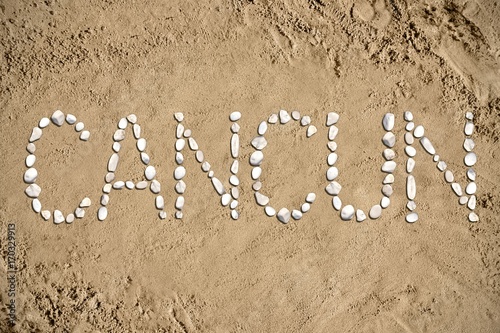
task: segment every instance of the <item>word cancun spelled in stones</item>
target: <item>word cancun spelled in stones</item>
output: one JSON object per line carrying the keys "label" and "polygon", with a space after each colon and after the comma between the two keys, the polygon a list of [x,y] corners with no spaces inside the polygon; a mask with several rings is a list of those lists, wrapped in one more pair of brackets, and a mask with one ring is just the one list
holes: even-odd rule
{"label": "word cancun spelled in stones", "polygon": [[[161,219],[167,218],[164,198],[161,194],[161,183],[156,179],[157,169],[150,164],[151,160],[146,150],[148,142],[141,135],[141,127],[138,123],[136,115],[131,114],[118,121],[118,128],[113,135],[112,153],[109,159],[97,217],[101,222],[107,218],[111,192],[124,189],[133,190],[143,190],[147,188],[155,195],[155,204]],[[474,131],[473,115],[470,111],[466,113],[464,148],[466,152],[464,160],[468,182],[464,189],[454,178],[454,174],[436,152],[422,125],[415,125],[411,111],[405,111],[404,115],[406,132],[404,136],[406,160],[406,195],[408,199],[406,221],[411,224],[418,220],[416,199],[417,183],[412,173],[415,167],[415,157],[417,150],[414,146],[415,141],[419,141],[424,151],[429,154],[451,189],[459,198],[459,204],[466,205],[470,211],[468,218],[470,222],[476,222],[480,219],[474,211],[476,204],[476,173],[473,168],[477,160],[477,156],[473,151],[475,144],[471,137]],[[173,173],[176,183],[175,218],[182,219],[184,215],[185,194],[187,186],[183,179],[187,171],[183,165],[184,155],[188,149],[193,153],[202,170],[207,174],[223,207],[229,207],[231,219],[237,220],[240,215],[238,211],[240,181],[238,177],[240,140],[239,136],[241,112],[232,112],[229,117],[231,124],[230,153],[232,157],[228,188],[215,174],[194,137],[192,131],[184,126],[184,117],[182,113],[175,113],[174,117],[177,123],[175,134],[175,159],[176,167]],[[335,165],[338,159],[336,138],[339,131],[337,124],[340,117],[336,112],[329,112],[326,117],[326,125],[328,129],[328,149],[326,179],[329,183],[325,188],[326,193],[332,197],[333,208],[340,213],[341,219],[346,221],[354,219],[359,222],[369,219],[378,219],[391,202],[390,198],[393,193],[394,173],[396,167],[394,147],[396,140],[393,130],[395,123],[395,116],[391,113],[384,114],[382,123],[385,133],[381,141],[385,147],[383,151],[384,162],[380,169],[386,175],[382,182],[382,199],[370,207],[368,213],[342,201],[340,195],[342,187],[338,180],[339,170]],[[310,116],[301,116],[298,111],[289,112],[281,110],[258,124],[257,135],[251,142],[251,146],[255,149],[249,157],[249,162],[252,167],[251,175],[256,204],[262,207],[265,214],[270,217],[276,216],[277,220],[287,224],[291,219],[300,220],[310,209],[316,198],[315,192],[307,194],[302,205],[293,210],[285,207],[278,210],[271,205],[269,195],[265,194],[261,180],[264,150],[268,144],[265,135],[272,126],[289,126],[294,122],[305,129],[307,139],[317,133],[317,128],[312,124]],[[39,199],[42,189],[36,183],[38,173],[34,166],[36,160],[35,153],[35,142],[41,138],[44,129],[52,123],[59,127],[66,123],[73,126],[82,141],[89,141],[90,135],[83,123],[78,121],[74,115],[57,110],[50,118],[44,117],[32,131],[27,148],[29,153],[25,161],[27,169],[24,174],[24,182],[30,185],[25,190],[26,195],[32,199],[31,205],[34,212],[39,213],[43,219],[48,220],[52,217],[55,224],[70,223],[85,216],[85,209],[91,206],[91,200],[86,196],[74,211],[66,215],[59,210],[42,209],[42,204]],[[131,127],[144,168],[144,179],[138,182],[130,180],[116,180],[115,175],[120,159],[119,153],[128,127]]]}

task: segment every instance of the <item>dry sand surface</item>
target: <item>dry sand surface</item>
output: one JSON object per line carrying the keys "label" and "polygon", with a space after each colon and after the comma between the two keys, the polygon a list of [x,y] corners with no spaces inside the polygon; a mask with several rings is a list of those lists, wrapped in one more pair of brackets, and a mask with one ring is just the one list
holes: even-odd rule
{"label": "dry sand surface", "polygon": [[[0,2],[1,227],[0,332],[17,332],[500,332],[500,226],[499,222],[500,40],[500,4],[497,0],[446,1],[364,0],[244,1],[4,0]],[[479,223],[469,223],[467,207],[461,206],[429,156],[418,146],[416,161],[418,223],[406,223],[404,128],[403,112],[410,109],[462,185],[466,183],[463,148],[465,112],[474,112]],[[97,210],[118,119],[136,113],[166,200],[168,218],[160,221],[151,191],[112,191],[107,220],[97,221]],[[186,203],[183,220],[173,219],[175,112],[181,112],[219,178],[228,186],[230,163],[230,112],[241,111],[240,220],[233,221],[192,154],[186,153]],[[325,116],[332,111],[340,113],[338,147],[342,199],[366,211],[381,198],[382,117],[387,111],[396,114],[396,180],[390,206],[378,220],[342,221],[325,191],[328,148]],[[258,124],[280,109],[297,110],[311,117],[319,132],[308,140],[298,123],[270,128],[262,175],[263,189],[275,207],[297,207],[309,191],[317,194],[316,201],[302,219],[285,225],[267,216],[254,200],[248,160]],[[36,157],[44,208],[70,213],[85,195],[93,201],[84,219],[58,226],[32,212],[23,177],[26,148],[32,127],[58,109],[76,115],[91,132],[90,142],[82,143],[71,126],[49,126],[37,144]],[[16,225],[16,327],[8,326],[7,224]],[[144,170],[129,130],[116,178],[141,180]]]}

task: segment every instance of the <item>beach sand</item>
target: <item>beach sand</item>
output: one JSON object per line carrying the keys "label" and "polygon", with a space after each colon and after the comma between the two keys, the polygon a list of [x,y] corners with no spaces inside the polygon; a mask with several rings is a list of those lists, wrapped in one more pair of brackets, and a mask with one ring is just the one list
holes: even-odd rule
{"label": "beach sand", "polygon": [[[500,122],[500,4],[496,1],[373,1],[241,1],[132,1],[0,0],[0,93],[1,119],[0,268],[1,332],[500,332],[499,144]],[[151,191],[111,191],[107,220],[98,222],[97,211],[117,123],[130,113],[136,114],[166,202],[167,219],[160,220]],[[463,142],[466,111],[474,113],[479,223],[468,222],[468,209],[460,204],[431,157],[415,142],[418,222],[405,223],[406,210],[404,132],[403,112],[410,109],[460,184],[466,184]],[[184,125],[191,130],[219,179],[228,187],[231,161],[229,113],[240,110],[240,218],[234,222],[191,152],[185,150],[186,184],[184,219],[174,219],[175,111],[184,113]],[[367,211],[381,199],[383,115],[389,111],[396,115],[396,179],[390,205],[378,220],[342,221],[325,189],[328,151],[326,117],[330,111],[340,114],[337,152],[343,201]],[[319,133],[308,139],[298,122],[269,126],[261,180],[274,208],[298,208],[310,191],[318,197],[303,219],[282,224],[255,203],[248,161],[259,123],[283,109],[310,116]],[[93,201],[84,218],[59,226],[32,211],[23,178],[26,147],[33,127],[58,109],[75,115],[92,134],[88,142],[80,141],[72,126],[49,126],[36,144],[38,180],[43,208],[71,213],[86,195]],[[16,326],[10,329],[8,319],[7,224],[16,224]],[[144,170],[129,127],[120,154],[117,179],[142,180]]]}

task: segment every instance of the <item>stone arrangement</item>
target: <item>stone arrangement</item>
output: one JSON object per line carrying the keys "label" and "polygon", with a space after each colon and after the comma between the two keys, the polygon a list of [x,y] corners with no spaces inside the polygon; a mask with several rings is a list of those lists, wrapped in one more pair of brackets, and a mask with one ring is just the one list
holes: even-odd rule
{"label": "stone arrangement", "polygon": [[464,162],[467,167],[466,176],[469,181],[464,191],[459,183],[455,181],[454,173],[448,169],[447,163],[440,158],[431,142],[425,135],[425,128],[421,125],[415,126],[413,119],[413,114],[409,111],[404,112],[404,118],[407,122],[406,126],[405,141],[407,145],[404,150],[408,157],[407,162],[407,170],[406,189],[408,200],[407,207],[410,212],[406,216],[406,221],[412,223],[418,221],[418,215],[415,210],[417,206],[414,200],[416,195],[417,190],[415,178],[411,174],[415,166],[415,162],[413,158],[416,154],[416,150],[412,146],[415,139],[420,141],[421,145],[426,152],[432,156],[433,161],[439,171],[444,173],[444,178],[446,182],[450,184],[453,191],[459,198],[459,204],[467,206],[471,212],[468,217],[470,222],[479,222],[479,217],[474,211],[476,204],[476,194],[477,186],[475,181],[476,175],[473,167],[477,161],[477,157],[473,151],[475,144],[471,137],[474,131],[473,116],[471,112],[466,112],[466,122],[464,132],[466,136],[463,146],[466,152]]}
{"label": "stone arrangement", "polygon": [[[27,169],[24,174],[24,182],[30,185],[25,190],[26,195],[32,199],[31,205],[33,210],[41,215],[44,220],[48,220],[52,217],[55,224],[59,224],[65,222],[69,224],[74,222],[75,218],[83,218],[85,214],[85,208],[89,207],[91,202],[88,197],[84,198],[76,209],[71,213],[65,216],[60,210],[56,209],[52,212],[49,210],[42,210],[42,204],[39,198],[42,190],[40,186],[36,184],[38,173],[34,166],[36,161],[35,153],[36,149],[35,142],[42,137],[43,130],[52,123],[59,127],[65,124],[74,125],[77,120],[75,116],[71,114],[66,115],[61,111],[57,109],[50,118],[45,117],[40,120],[38,126],[33,128],[31,135],[28,141],[27,150],[29,154],[26,158],[25,162]],[[90,137],[90,131],[84,130],[84,124],[81,121],[74,126],[76,132],[80,132],[80,139],[83,141],[88,141]]]}
{"label": "stone arrangement", "polygon": [[[112,154],[109,159],[97,217],[101,222],[107,218],[111,190],[143,190],[148,187],[155,196],[155,204],[161,219],[166,219],[165,201],[161,193],[161,184],[156,178],[157,172],[155,167],[150,164],[151,160],[146,151],[147,143],[138,124],[136,115],[132,114],[118,121],[118,128],[113,135]],[[477,157],[473,150],[475,146],[472,136],[475,128],[471,111],[466,113],[465,136],[463,147],[466,152],[464,163],[468,168],[466,172],[468,183],[464,188],[456,181],[453,173],[437,153],[432,143],[425,135],[425,128],[421,125],[415,126],[412,112],[406,111],[403,116],[406,122],[404,140],[406,144],[405,152],[407,156],[406,167],[407,223],[414,223],[419,219],[416,202],[417,186],[414,176],[416,150],[413,144],[418,139],[424,151],[431,155],[439,171],[444,174],[444,179],[459,198],[459,203],[467,206],[470,211],[468,216],[470,223],[479,221],[478,215],[474,212],[477,200],[476,172],[473,168],[477,161]],[[229,181],[230,187],[228,192],[224,185],[215,175],[210,163],[205,159],[205,155],[194,138],[190,129],[186,129],[183,123],[184,117],[183,113],[174,113],[176,122],[175,161],[176,167],[172,175],[176,181],[175,191],[178,195],[175,201],[175,218],[182,219],[185,199],[186,184],[184,180],[186,173],[183,154],[188,148],[194,153],[194,157],[210,180],[224,207],[230,207],[230,216],[235,220],[239,219],[238,205],[240,181],[238,177],[240,140],[239,136],[241,112],[232,112],[229,117],[231,124],[230,152],[232,157]],[[329,112],[326,118],[326,125],[328,129],[328,149],[326,178],[329,183],[325,188],[326,193],[332,196],[332,205],[340,214],[341,219],[346,221],[354,219],[359,222],[369,219],[378,219],[391,202],[390,198],[393,192],[394,174],[397,165],[395,161],[396,154],[393,148],[396,142],[394,133],[395,117],[393,113],[386,113],[383,118],[382,125],[385,131],[382,142],[385,147],[383,152],[384,162],[380,170],[386,174],[382,182],[382,200],[370,208],[367,215],[362,209],[356,209],[350,204],[344,205],[339,195],[343,186],[338,182],[339,170],[335,165],[338,159],[336,138],[340,129],[336,126],[340,117],[336,112]],[[264,213],[270,217],[276,216],[277,220],[286,225],[291,219],[298,220],[309,211],[316,198],[316,193],[309,193],[301,206],[295,209],[282,208],[277,210],[270,205],[270,198],[263,193],[261,179],[264,156],[263,151],[267,145],[265,134],[272,125],[283,126],[296,122],[306,129],[305,136],[309,138],[317,133],[317,128],[311,124],[310,116],[301,116],[297,110],[290,113],[281,109],[278,114],[272,114],[258,125],[256,137],[252,139],[251,145],[254,149],[249,158],[249,162],[252,167],[251,177],[254,181],[252,187],[257,205],[264,207]],[[42,210],[42,204],[39,198],[42,189],[36,183],[38,173],[34,166],[36,161],[35,150],[35,142],[41,138],[44,129],[52,123],[59,127],[66,123],[73,126],[82,141],[89,141],[90,133],[82,122],[77,122],[76,116],[56,110],[50,118],[42,117],[37,127],[33,128],[27,147],[28,155],[25,161],[27,169],[24,174],[24,182],[29,185],[25,190],[26,195],[32,199],[31,205],[33,210],[47,220],[52,217],[55,224],[70,223],[85,216],[85,209],[91,205],[91,200],[86,196],[74,211],[67,215],[59,210]],[[145,167],[143,180],[136,182],[132,180],[115,180],[115,173],[119,164],[121,143],[126,138],[126,130],[130,125],[141,160]]]}
{"label": "stone arrangement", "polygon": [[300,220],[304,214],[310,210],[311,204],[316,200],[316,193],[310,193],[306,196],[305,201],[299,208],[295,209],[282,208],[278,211],[270,205],[270,201],[269,197],[262,193],[262,185],[260,178],[263,170],[261,166],[264,159],[263,149],[267,146],[267,141],[264,136],[268,130],[269,125],[277,124],[279,119],[279,125],[286,125],[292,120],[299,122],[302,127],[307,126],[306,135],[309,138],[317,132],[317,128],[310,124],[311,120],[309,116],[304,116],[301,118],[299,111],[293,111],[291,115],[285,110],[280,110],[279,114],[272,114],[267,120],[260,123],[257,129],[258,135],[250,142],[255,150],[250,156],[249,162],[252,167],[251,177],[254,181],[252,186],[256,203],[260,206],[264,207],[265,214],[270,217],[275,216],[281,222],[285,224],[289,222],[292,217],[295,220]]}
{"label": "stone arrangement", "polygon": [[[339,195],[342,188],[341,184],[335,180],[339,176],[339,171],[334,165],[338,158],[336,153],[337,145],[335,139],[339,130],[335,125],[339,120],[339,115],[332,112],[327,115],[326,126],[329,127],[328,136],[329,141],[327,145],[330,151],[327,161],[329,168],[326,174],[326,179],[331,182],[324,188],[328,194],[333,196],[332,203],[334,209],[340,212],[341,219],[347,221],[351,220],[355,217],[357,222],[361,222],[367,219],[366,213],[360,209],[355,209],[353,205],[348,204],[344,205]],[[382,192],[383,196],[379,203],[372,206],[367,214],[372,219],[378,219],[382,214],[382,210],[390,206],[390,197],[393,192],[392,185],[394,181],[393,174],[397,166],[395,161],[393,161],[396,155],[392,148],[394,147],[396,140],[395,136],[392,132],[395,122],[394,114],[388,112],[383,118],[382,125],[386,132],[381,141],[386,147],[383,154],[385,161],[381,168],[382,172],[387,174],[383,181]]]}

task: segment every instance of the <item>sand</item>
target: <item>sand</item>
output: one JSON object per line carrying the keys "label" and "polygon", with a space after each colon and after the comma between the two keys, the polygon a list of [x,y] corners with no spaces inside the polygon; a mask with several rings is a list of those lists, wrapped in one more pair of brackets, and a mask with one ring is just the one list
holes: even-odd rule
{"label": "sand", "polygon": [[[500,4],[496,1],[348,1],[106,1],[0,1],[1,200],[0,332],[500,332],[500,271],[499,180],[498,169],[500,121]],[[462,147],[465,112],[475,114],[479,223],[472,224],[429,156],[419,147],[416,162],[418,223],[406,224],[404,132],[403,112],[410,109],[462,185],[466,182]],[[99,222],[96,214],[117,121],[132,112],[138,116],[165,197],[169,219],[159,220],[150,191],[112,191],[107,220]],[[181,112],[217,175],[227,184],[230,164],[228,115],[235,110],[241,111],[240,220],[232,221],[192,154],[186,154],[187,182],[185,217],[181,220],[172,219],[175,196],[173,185],[175,127],[174,112]],[[382,117],[387,111],[396,114],[396,180],[391,205],[377,221],[342,222],[325,190],[327,128],[323,125],[328,112],[339,112],[338,163],[344,200],[366,211],[380,199],[382,152]],[[310,191],[319,196],[303,219],[284,225],[266,215],[254,201],[248,160],[258,124],[280,109],[297,110],[311,117],[319,132],[309,140],[298,124],[270,129],[262,179],[263,189],[275,207],[297,207]],[[85,195],[93,201],[84,219],[57,226],[32,212],[23,181],[25,148],[33,126],[57,109],[74,114],[91,132],[90,142],[83,143],[69,126],[49,127],[37,143],[36,162],[44,207],[69,213]],[[8,319],[7,224],[16,224],[16,326],[10,329]],[[140,180],[144,169],[132,140],[125,140],[117,178]]]}

